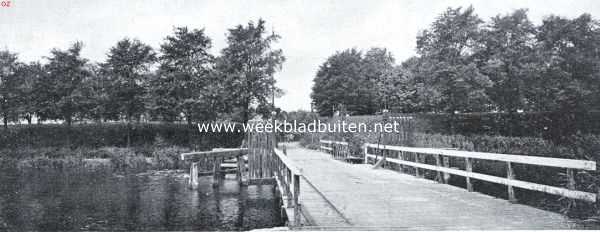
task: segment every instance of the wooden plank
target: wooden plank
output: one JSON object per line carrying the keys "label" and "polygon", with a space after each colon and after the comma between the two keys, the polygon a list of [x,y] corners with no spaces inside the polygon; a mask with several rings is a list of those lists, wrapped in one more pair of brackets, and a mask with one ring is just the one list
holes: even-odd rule
{"label": "wooden plank", "polygon": [[[504,154],[481,152],[476,152],[452,150],[428,148],[405,147],[399,146],[392,146],[388,145],[385,149],[391,150],[412,152],[426,154],[438,154],[448,156],[479,159],[501,161],[507,162],[529,164],[534,165],[567,168],[589,170],[596,170],[596,163],[593,161],[556,158],[552,158],[536,156],[512,155]],[[367,143],[367,146],[377,148],[377,144]]]}
{"label": "wooden plank", "polygon": [[320,146],[321,149],[331,151],[334,149],[324,146]]}
{"label": "wooden plank", "polygon": [[385,164],[386,159],[385,157],[381,157],[381,159],[380,159],[376,162],[372,168],[375,169],[377,169],[381,167],[381,164],[382,166],[384,162]]}
{"label": "wooden plank", "polygon": [[[391,170],[384,169],[374,170],[366,165],[354,165],[333,160],[330,155],[298,147],[288,147],[288,156],[305,170],[305,174],[331,204],[332,208],[339,209],[340,214],[351,221],[351,225],[336,228],[343,230],[379,230],[389,228],[396,230],[495,230],[569,229],[569,219],[557,213],[545,211],[521,204],[510,204],[504,200],[461,190],[451,186],[436,184],[431,180],[416,179],[412,176],[399,174]],[[305,197],[316,197],[312,187],[303,183],[301,193],[301,203],[314,219],[316,227],[310,227],[305,229],[333,229],[336,216],[316,199]]]}
{"label": "wooden plank", "polygon": [[332,144],[348,145],[348,143],[346,142],[337,141],[325,140],[320,140],[321,143]]}
{"label": "wooden plank", "polygon": [[225,148],[227,149],[219,150],[207,151],[197,152],[183,153],[180,155],[180,159],[183,160],[190,160],[192,161],[204,158],[205,157],[214,157],[218,156],[223,157],[233,157],[242,155],[248,152],[248,148]]}
{"label": "wooden plank", "polygon": [[[411,166],[426,169],[437,171],[447,172],[454,175],[457,175],[486,181],[506,185],[512,185],[512,186],[530,190],[538,191],[547,193],[590,202],[596,202],[596,194],[587,192],[573,190],[540,184],[517,180],[510,180],[506,178],[472,172],[468,172],[461,170],[451,168],[441,167],[409,161],[388,158],[387,161],[389,162]],[[374,157],[374,154],[369,156]]]}
{"label": "wooden plank", "polygon": [[251,179],[247,181],[247,184],[250,185],[272,185],[276,183],[276,182],[275,178],[254,178],[256,179]]}

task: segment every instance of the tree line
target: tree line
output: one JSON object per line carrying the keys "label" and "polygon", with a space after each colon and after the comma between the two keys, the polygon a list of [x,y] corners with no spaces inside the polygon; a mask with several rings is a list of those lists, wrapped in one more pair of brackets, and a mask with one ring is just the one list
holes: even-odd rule
{"label": "tree line", "polygon": [[505,15],[498,15],[485,22],[477,15],[472,7],[464,8],[449,8],[437,17],[430,27],[420,32],[417,38],[417,55],[397,65],[392,54],[386,48],[373,48],[365,52],[354,49],[341,50],[328,58],[319,68],[315,78],[311,96],[315,108],[322,115],[331,115],[338,110],[354,114],[372,114],[386,110],[407,113],[435,113],[504,112],[510,114],[520,112],[578,112],[600,109],[600,23],[587,13],[572,19],[553,15],[545,17],[540,25],[534,25],[528,18],[526,9],[519,9]]}
{"label": "tree line", "polygon": [[251,21],[245,25],[238,25],[227,30],[227,46],[216,56],[210,53],[212,42],[203,29],[190,29],[186,27],[175,27],[172,34],[165,37],[159,48],[155,49],[137,39],[124,38],[110,48],[104,62],[93,62],[81,56],[84,43],[76,42],[66,49],[53,49],[44,60],[28,63],[20,62],[17,54],[7,50],[0,51],[0,115],[6,128],[10,122],[26,120],[31,124],[34,117],[40,122],[48,120],[60,120],[70,125],[75,121],[126,121],[130,123],[144,119],[170,122],[184,120],[188,123],[221,119],[245,122],[257,114],[267,115],[275,109],[268,101],[273,94],[281,94],[281,90],[276,88],[274,76],[285,60],[281,49],[275,49],[271,46],[279,40],[280,36],[265,29],[266,22],[261,19],[256,22]]}

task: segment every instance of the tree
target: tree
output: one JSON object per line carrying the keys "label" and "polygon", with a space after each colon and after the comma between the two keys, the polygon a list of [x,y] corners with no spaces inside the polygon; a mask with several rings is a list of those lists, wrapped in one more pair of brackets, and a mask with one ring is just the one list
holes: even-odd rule
{"label": "tree", "polygon": [[479,55],[484,62],[482,68],[482,72],[494,83],[493,87],[488,89],[488,93],[491,99],[499,110],[514,113],[518,110],[523,110],[526,104],[525,97],[525,92],[527,85],[528,74],[536,59],[535,52],[535,27],[529,20],[527,16],[527,10],[523,9],[519,9],[508,15],[493,17],[490,23],[482,33],[482,43],[486,46],[481,51]]}
{"label": "tree", "polygon": [[490,103],[486,91],[492,84],[488,77],[481,73],[473,55],[481,48],[480,40],[482,20],[475,14],[472,6],[464,10],[460,7],[455,9],[449,8],[435,20],[430,29],[422,32],[417,38],[417,51],[422,58],[427,60],[426,64],[430,65],[433,80],[441,96],[441,104],[437,108],[448,112],[463,111],[470,112],[488,110]]}
{"label": "tree", "polygon": [[566,111],[582,111],[600,108],[600,74],[600,23],[592,19],[589,14],[584,14],[574,19],[568,19],[556,16],[550,16],[544,19],[542,24],[537,29],[536,39],[538,44],[536,53],[538,57],[537,70],[532,75],[532,82],[538,87],[530,89],[527,93],[528,99],[536,110]]}
{"label": "tree", "polygon": [[390,87],[396,84],[399,76],[395,69],[395,60],[392,54],[386,48],[370,48],[364,55],[362,62],[362,72],[365,78],[364,87],[367,90],[366,97],[372,101],[370,111],[375,111],[381,109],[389,109],[391,102],[393,93],[391,91]]}
{"label": "tree", "polygon": [[110,49],[107,60],[103,65],[104,72],[110,80],[110,87],[109,98],[111,102],[115,103],[114,108],[118,113],[126,119],[128,128],[127,139],[127,146],[130,146],[130,132],[131,122],[135,119],[139,119],[145,110],[145,98],[146,90],[145,86],[147,83],[150,67],[156,60],[156,55],[151,47],[137,40],[133,40],[127,38],[118,41],[116,45]]}
{"label": "tree", "polygon": [[241,121],[246,122],[250,119],[252,111],[259,105],[266,106],[273,95],[280,94],[283,92],[274,86],[275,84],[274,74],[280,69],[282,64],[285,60],[282,50],[272,48],[273,43],[277,42],[281,37],[273,32],[269,36],[265,28],[266,21],[259,19],[258,23],[250,22],[245,26],[239,25],[234,28],[228,30],[227,40],[228,46],[221,51],[221,56],[217,64],[218,72],[223,76],[224,82],[224,87],[231,92],[228,101],[235,107],[239,108],[242,112]]}
{"label": "tree", "polygon": [[29,64],[23,64],[18,67],[15,74],[18,82],[15,91],[17,92],[18,102],[18,107],[17,112],[19,116],[27,120],[28,124],[32,124],[32,119],[34,115],[38,114],[38,108],[40,100],[38,90],[36,86],[46,75],[42,65],[38,62],[32,62]]}
{"label": "tree", "polygon": [[372,96],[373,88],[366,87],[374,82],[367,83],[366,79],[362,72],[363,64],[363,60],[362,53],[355,49],[348,49],[330,56],[319,68],[316,75],[312,89],[311,97],[316,109],[320,115],[332,115],[343,108],[353,114],[366,114],[375,113],[372,107],[373,99],[367,96]]}
{"label": "tree", "polygon": [[43,117],[50,119],[62,119],[69,127],[72,123],[74,118],[85,114],[86,97],[83,91],[84,87],[82,83],[90,74],[85,67],[87,60],[81,57],[80,53],[83,46],[82,42],[76,42],[68,49],[64,51],[63,50],[53,49],[48,60],[49,61],[45,68],[48,73],[48,78],[40,81],[45,82],[44,87],[48,88],[47,97],[44,101],[39,103],[42,107]]}
{"label": "tree", "polygon": [[17,54],[11,52],[7,50],[2,50],[4,51],[0,51],[0,67],[2,68],[0,71],[0,109],[2,116],[5,129],[8,127],[8,122],[13,121],[17,118],[16,113],[18,105],[18,93],[16,93],[18,82],[17,84],[18,77],[15,75],[19,66]]}
{"label": "tree", "polygon": [[187,122],[191,125],[193,120],[206,120],[215,119],[217,110],[215,110],[216,100],[211,91],[219,87],[213,83],[216,83],[215,76],[210,74],[213,64],[214,57],[208,52],[211,47],[211,40],[205,34],[203,29],[199,30],[195,29],[190,31],[187,27],[174,28],[174,35],[165,37],[165,42],[161,45],[160,68],[152,85],[152,108],[157,115],[161,115],[162,119],[172,120],[181,113],[185,116]]}

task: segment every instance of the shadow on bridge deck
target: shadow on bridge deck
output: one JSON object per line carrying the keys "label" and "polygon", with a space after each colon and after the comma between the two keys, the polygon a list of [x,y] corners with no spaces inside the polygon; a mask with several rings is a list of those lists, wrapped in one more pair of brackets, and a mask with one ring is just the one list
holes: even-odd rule
{"label": "shadow on bridge deck", "polygon": [[[538,209],[529,206],[511,203],[506,200],[493,197],[451,186],[385,169],[372,169],[370,165],[346,163],[332,159],[328,154],[299,147],[296,143],[287,143],[287,154],[301,170],[306,180],[301,182],[300,200],[304,211],[313,219],[314,229],[349,229],[353,228],[367,230],[376,229],[397,230],[447,230],[490,229],[498,230],[511,229],[572,229],[575,225],[565,217],[559,214]],[[321,194],[330,204],[327,208],[322,201],[311,200]],[[312,188],[306,181],[312,184]]]}

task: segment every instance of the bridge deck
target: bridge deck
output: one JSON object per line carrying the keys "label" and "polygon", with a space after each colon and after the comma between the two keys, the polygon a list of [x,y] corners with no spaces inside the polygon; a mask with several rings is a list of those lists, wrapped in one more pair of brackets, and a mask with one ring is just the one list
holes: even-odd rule
{"label": "bridge deck", "polygon": [[[424,179],[420,179],[413,176],[383,169],[373,169],[368,165],[361,164],[357,165],[334,160],[327,154],[312,150],[302,148],[293,143],[287,145],[288,156],[301,168],[304,176],[316,189],[311,189],[306,181],[301,182],[301,202],[310,217],[320,220],[314,220],[315,226],[324,227],[340,227],[350,226],[355,228],[372,229],[431,230],[495,229],[568,229],[574,225],[560,214],[541,210],[526,205],[514,204],[504,200]],[[331,204],[329,209],[322,209],[323,200],[310,200],[316,198],[319,191]],[[343,222],[339,218],[345,218],[348,222]],[[337,211],[342,215],[333,215]],[[322,213],[330,217],[321,217]]]}

